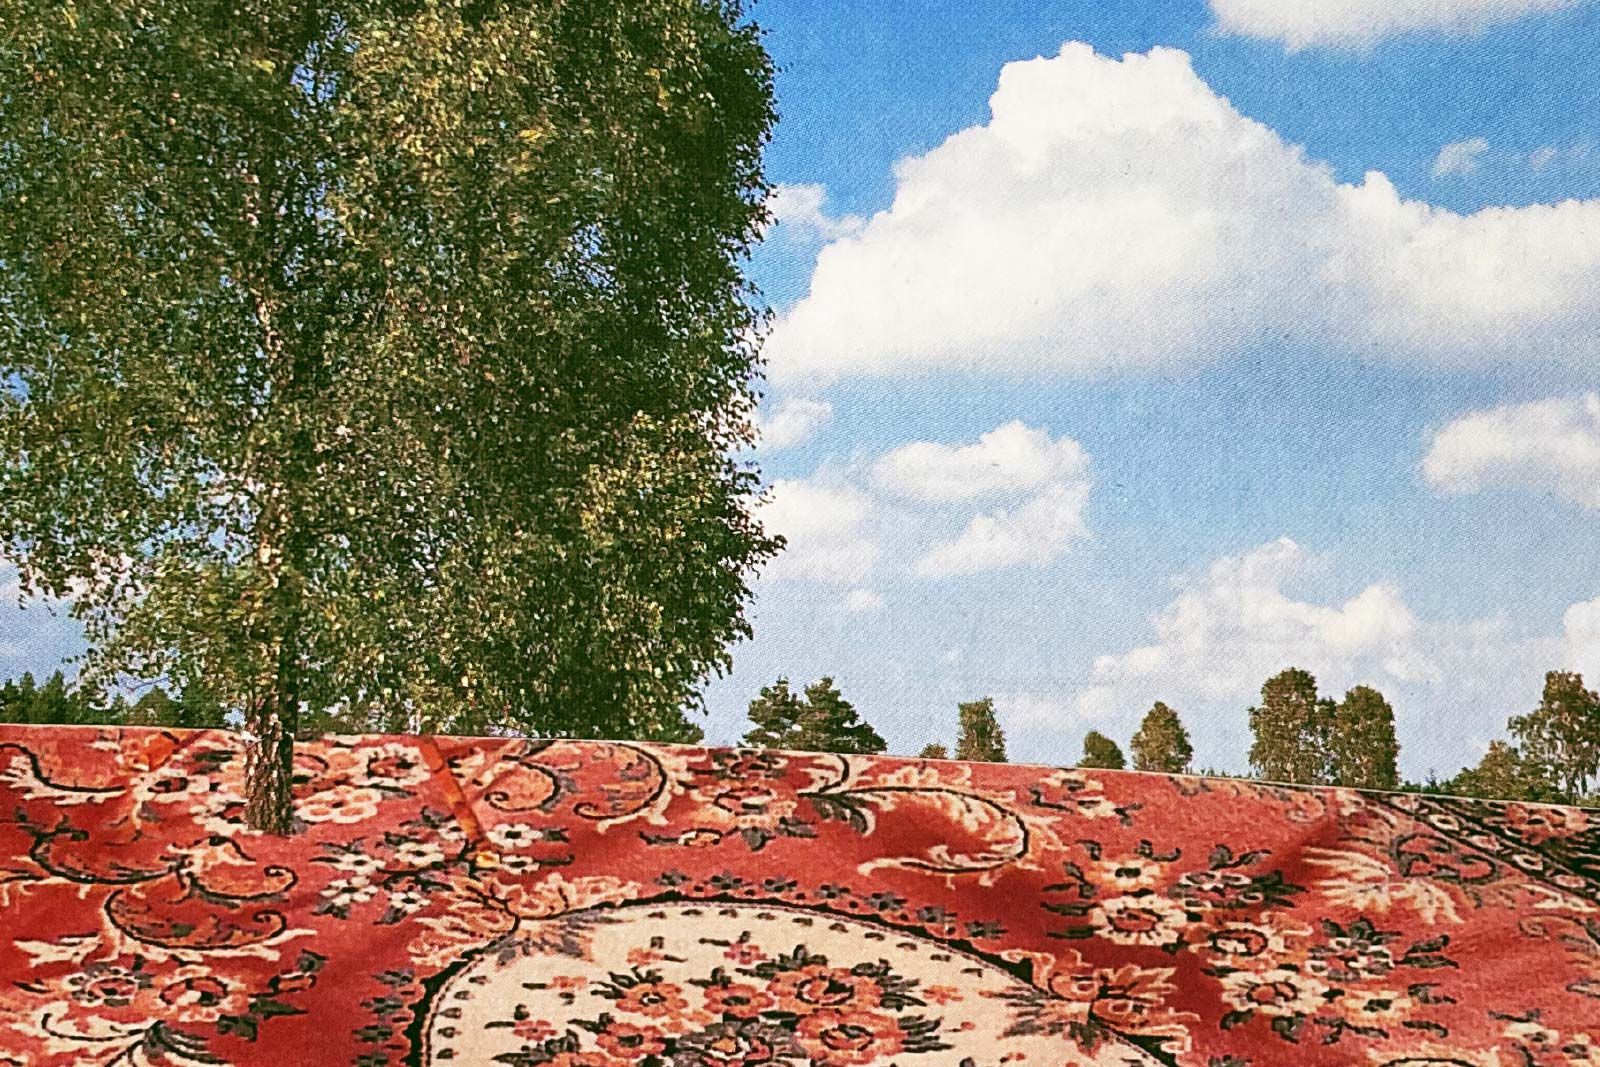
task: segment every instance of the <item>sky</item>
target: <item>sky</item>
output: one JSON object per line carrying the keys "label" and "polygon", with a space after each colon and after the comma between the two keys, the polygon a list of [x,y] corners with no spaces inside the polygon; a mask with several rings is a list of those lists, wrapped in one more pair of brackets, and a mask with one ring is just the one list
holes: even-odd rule
{"label": "sky", "polygon": [[[1406,776],[1452,775],[1537,702],[1545,670],[1580,669],[1600,678],[1600,111],[1600,0],[1151,0],[1138,4],[1001,0],[757,0],[752,9],[776,63],[779,121],[766,157],[776,222],[748,265],[771,315],[756,462],[769,489],[761,519],[790,545],[753,583],[753,639],[734,647],[734,671],[707,686],[710,740],[735,741],[751,697],[781,676],[800,685],[828,675],[899,753],[954,739],[957,702],[993,696],[1015,761],[1073,763],[1089,728],[1125,744],[1155,699],[1176,707],[1194,735],[1197,768],[1246,769],[1248,709],[1268,676],[1292,665],[1312,670],[1326,695],[1373,684],[1394,704]],[[0,615],[0,670],[46,672],[77,643],[72,623],[32,609]]]}
{"label": "sky", "polygon": [[1377,685],[1395,707],[1406,775],[1453,774],[1537,702],[1545,670],[1600,666],[1600,97],[1600,4],[1589,0],[1192,0],[1139,4],[762,0],[753,8],[776,62],[780,121],[767,157],[778,222],[750,265],[773,313],[758,462],[771,492],[763,517],[791,546],[755,583],[754,640],[736,647],[734,672],[710,687],[712,737],[731,741],[753,691],[783,675],[798,683],[829,675],[898,752],[953,739],[958,701],[993,696],[1015,760],[1073,762],[1089,728],[1125,743],[1155,699],[1176,706],[1194,734],[1197,765],[1243,771],[1249,745],[1247,710],[1268,675],[1301,665],[1335,698],[1355,684]]}

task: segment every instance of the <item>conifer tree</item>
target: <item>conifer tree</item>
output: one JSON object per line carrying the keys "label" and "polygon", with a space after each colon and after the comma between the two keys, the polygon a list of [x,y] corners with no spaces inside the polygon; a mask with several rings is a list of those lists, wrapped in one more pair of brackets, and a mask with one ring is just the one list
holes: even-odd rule
{"label": "conifer tree", "polygon": [[1131,742],[1134,769],[1173,774],[1187,773],[1193,756],[1192,746],[1187,732],[1176,712],[1166,704],[1158,701],[1146,715]]}
{"label": "conifer tree", "polygon": [[201,685],[188,686],[175,698],[162,688],[152,688],[134,702],[123,719],[127,724],[184,729],[223,729],[229,726],[226,708],[209,696]]}
{"label": "conifer tree", "polygon": [[773,684],[762,688],[758,697],[751,701],[747,713],[751,726],[744,736],[742,744],[754,747],[799,750],[802,742],[802,717],[805,707],[803,695],[793,690],[787,678],[780,678]]}
{"label": "conifer tree", "polygon": [[748,713],[752,726],[743,739],[744,744],[755,747],[824,752],[871,754],[884,752],[887,744],[872,726],[861,719],[853,706],[842,697],[830,678],[826,677],[807,686],[802,696],[791,689],[787,679],[780,678],[774,685],[763,688],[758,698],[751,703]]}
{"label": "conifer tree", "polygon": [[923,747],[917,756],[922,759],[938,759],[942,760],[950,758],[946,746],[938,742],[931,742]]}
{"label": "conifer tree", "polygon": [[57,670],[42,685],[38,685],[31,673],[24,673],[19,680],[7,682],[0,690],[0,721],[34,725],[103,725],[113,723],[112,714],[117,708],[116,702],[90,700],[80,688],[69,683],[62,672]]}
{"label": "conifer tree", "polygon": [[30,721],[41,724],[87,724],[93,720],[93,712],[86,702],[79,699],[75,690],[70,689],[61,671],[56,671],[45,683],[34,692],[30,714]]}
{"label": "conifer tree", "polygon": [[124,720],[129,725],[155,727],[176,725],[178,704],[163,688],[153,687],[141,696],[129,707]]}

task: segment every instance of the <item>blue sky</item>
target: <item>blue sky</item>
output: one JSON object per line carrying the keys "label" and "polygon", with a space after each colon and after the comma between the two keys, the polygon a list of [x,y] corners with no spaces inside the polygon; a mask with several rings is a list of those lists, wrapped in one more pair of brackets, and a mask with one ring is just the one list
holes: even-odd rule
{"label": "blue sky", "polygon": [[[781,673],[805,681],[828,672],[900,751],[952,737],[955,701],[995,695],[1019,759],[1071,761],[1089,727],[1124,741],[1154,698],[1177,705],[1196,735],[1199,763],[1241,770],[1248,739],[1244,715],[1266,673],[1295,663],[1315,669],[1335,695],[1359,681],[1379,685],[1396,705],[1408,774],[1452,773],[1537,699],[1544,669],[1600,666],[1592,602],[1600,597],[1600,422],[1583,403],[1597,385],[1594,307],[1573,292],[1600,238],[1592,213],[1513,218],[1520,235],[1495,235],[1495,210],[1600,198],[1600,3],[1545,4],[1489,25],[1444,19],[1452,5],[1387,4],[1414,21],[1374,40],[1358,30],[1367,2],[1283,6],[1286,29],[1260,33],[1259,4],[1155,3],[846,3],[764,0],[755,8],[778,66],[780,123],[768,157],[770,179],[809,194],[779,202],[780,223],[751,266],[778,318],[764,419],[795,439],[805,411],[829,411],[804,439],[769,442],[756,456],[777,497],[792,486],[803,498],[772,516],[799,522],[795,553],[842,559],[876,544],[870,567],[774,569],[757,584],[756,640],[736,649],[734,676],[712,686],[713,737],[733,738],[751,691]],[[1345,189],[1380,171],[1407,210],[1441,209],[1471,234],[1412,241],[1400,295],[1388,310],[1317,309],[1318,328],[1295,330],[1304,295],[1270,290],[1250,298],[1263,330],[1177,330],[1160,359],[1109,357],[1080,366],[1041,353],[1066,335],[1024,329],[996,343],[981,330],[958,357],[920,356],[937,327],[876,370],[867,306],[904,281],[885,269],[950,253],[959,289],[962,252],[932,224],[877,225],[901,192],[934,196],[1010,256],[999,175],[927,161],[953,135],[982,137],[1004,66],[1038,57],[1057,64],[1066,41],[1094,50],[1073,60],[1098,109],[1149,110],[1175,94],[1217,98]],[[907,508],[874,472],[882,457],[916,441],[958,449],[1013,421],[1051,441],[1072,440],[1087,457],[1077,532],[1047,558],[941,577],[906,573],[905,561],[977,516],[1015,520],[1032,490]],[[1544,223],[1576,243],[1568,274],[1530,278],[1538,310],[1482,308],[1482,322],[1372,326],[1430,301],[1462,300],[1471,280],[1426,281],[1458,257],[1541,259]],[[1299,179],[1265,178],[1215,211],[1291,218],[1250,237],[1269,257],[1324,224],[1320,208],[1294,226]],[[1131,130],[1112,130],[1099,157],[1137,186],[1160,185]],[[836,243],[838,285],[812,303],[838,330],[783,321],[813,288],[820,251]],[[1194,77],[1118,76],[1109,64],[1159,48],[1182,50]],[[807,361],[830,371],[815,382],[785,376],[785,332],[808,335]],[[1047,116],[1075,106],[1044,79],[1027,101]],[[1084,250],[1044,238],[1019,253],[1067,261]],[[1261,284],[1237,270],[1203,296],[1219,300]],[[1356,235],[1383,274],[1401,256],[1369,234]],[[1070,148],[1066,168],[1091,166],[1100,148],[1087,136]],[[1064,306],[1065,325],[1118,331]],[[1135,314],[1160,319],[1166,310],[1156,292]],[[815,529],[831,500],[842,528]],[[932,173],[920,186],[901,167],[907,159]],[[1178,211],[1214,210],[1178,190]],[[1018,197],[1048,180],[1014,175]]]}
{"label": "blue sky", "polygon": [[[1154,698],[1176,706],[1194,733],[1199,766],[1244,769],[1247,709],[1266,675],[1293,664],[1313,669],[1334,696],[1355,683],[1377,684],[1395,703],[1408,775],[1451,774],[1536,701],[1545,669],[1600,666],[1600,376],[1600,55],[1600,1],[1583,0],[1194,0],[1142,3],[759,0],[754,9],[777,65],[780,121],[767,157],[780,220],[750,265],[775,315],[759,462],[774,495],[765,517],[793,549],[756,582],[755,639],[736,647],[734,674],[709,686],[712,740],[736,739],[749,698],[781,674],[801,683],[829,674],[899,752],[953,737],[956,702],[994,695],[1016,759],[1071,763],[1090,727],[1125,742]],[[0,616],[0,669],[44,671],[73,642],[70,624]]]}

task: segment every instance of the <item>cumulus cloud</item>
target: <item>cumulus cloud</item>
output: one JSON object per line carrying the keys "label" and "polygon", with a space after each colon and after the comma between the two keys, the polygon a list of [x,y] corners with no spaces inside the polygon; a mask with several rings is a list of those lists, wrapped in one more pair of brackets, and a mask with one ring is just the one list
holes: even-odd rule
{"label": "cumulus cloud", "polygon": [[1063,556],[1073,543],[1089,536],[1083,515],[1090,487],[1086,480],[1071,483],[1049,485],[1019,507],[975,515],[960,534],[952,540],[936,544],[917,560],[915,572],[923,577],[945,577],[967,575],[1019,565],[1043,566]]}
{"label": "cumulus cloud", "polygon": [[1433,31],[1459,35],[1477,32],[1488,26],[1570,6],[1578,0],[1209,0],[1220,30],[1279,42],[1292,51],[1318,46],[1366,49],[1386,37],[1414,31]]}
{"label": "cumulus cloud", "polygon": [[833,240],[856,233],[864,226],[864,220],[855,215],[831,216],[825,209],[828,194],[822,184],[779,184],[774,188],[768,203],[775,225],[788,228],[789,232],[809,237]]}
{"label": "cumulus cloud", "polygon": [[767,497],[754,513],[767,532],[784,535],[786,546],[764,575],[774,581],[794,580],[853,586],[871,576],[883,553],[870,528],[877,509],[872,499],[853,487],[825,478],[776,481]]}
{"label": "cumulus cloud", "polygon": [[1053,730],[1073,722],[1078,717],[1071,705],[1061,700],[1021,691],[999,693],[993,697],[997,719],[1008,729],[1034,729]]}
{"label": "cumulus cloud", "polygon": [[22,601],[22,583],[17,563],[0,554],[0,676],[16,676],[28,670],[42,676],[64,666],[64,658],[79,654],[84,650],[82,625],[70,617],[71,600],[38,595]]}
{"label": "cumulus cloud", "polygon": [[16,564],[0,554],[0,604],[14,604],[18,602],[21,596],[21,583],[19,569]]}
{"label": "cumulus cloud", "polygon": [[[1432,766],[1447,774],[1475,757],[1475,747],[1504,732],[1506,718],[1536,704],[1543,675],[1591,625],[1600,625],[1600,606],[1581,605],[1568,612],[1565,635],[1522,635],[1501,617],[1462,621],[1420,619],[1394,584],[1373,583],[1351,597],[1325,604],[1295,597],[1287,589],[1317,569],[1318,561],[1294,540],[1280,539],[1233,557],[1218,559],[1201,575],[1181,580],[1175,598],[1152,618],[1153,642],[1096,659],[1089,684],[1075,699],[1077,715],[1113,717],[1129,733],[1156,699],[1181,710],[1193,725],[1203,722],[1212,749],[1197,761],[1241,767],[1248,742],[1246,710],[1267,678],[1293,665],[1313,672],[1323,693],[1337,696],[1355,684],[1377,685],[1395,704],[1404,763],[1419,775]],[[1448,718],[1450,731],[1437,729]]]}
{"label": "cumulus cloud", "polygon": [[1483,137],[1475,137],[1444,145],[1440,150],[1433,163],[1431,173],[1434,178],[1465,175],[1476,172],[1480,167],[1480,157],[1488,150],[1489,144]]}
{"label": "cumulus cloud", "polygon": [[849,614],[873,614],[882,610],[885,605],[885,600],[881,595],[871,589],[859,588],[851,591],[845,598],[842,605],[844,611]]}
{"label": "cumulus cloud", "polygon": [[778,404],[770,416],[757,416],[756,423],[761,447],[769,451],[792,447],[809,440],[819,428],[831,419],[834,410],[829,402],[805,398],[787,398]]}
{"label": "cumulus cloud", "polygon": [[1088,457],[1079,443],[1066,435],[1053,440],[1047,432],[1014,420],[980,436],[976,443],[955,446],[932,442],[916,442],[891,451],[873,465],[872,480],[881,490],[905,498],[936,503],[1027,493],[1028,497],[1011,505],[974,514],[957,536],[934,544],[918,557],[913,571],[921,577],[952,577],[1023,565],[1043,566],[1059,558],[1076,542],[1089,536],[1084,514],[1091,485]]}
{"label": "cumulus cloud", "polygon": [[1567,657],[1563,668],[1581,672],[1591,688],[1600,688],[1600,596],[1593,600],[1572,605],[1564,614],[1563,623]]}
{"label": "cumulus cloud", "polygon": [[1484,210],[1463,215],[1402,198],[1381,173],[1347,185],[1267,127],[1243,116],[1198,77],[1184,52],[1164,47],[1114,60],[1071,42],[1058,55],[1004,66],[986,124],[963,129],[929,152],[897,163],[892,205],[820,251],[807,295],[780,317],[766,348],[772,380],[816,382],[848,375],[902,376],[952,370],[1044,378],[1196,363],[1260,338],[1310,342],[1429,360],[1593,360],[1600,348],[1600,200]]}
{"label": "cumulus cloud", "polygon": [[[790,545],[769,570],[772,577],[859,586],[877,573],[902,577],[942,578],[1025,565],[1042,566],[1059,558],[1088,533],[1084,512],[1092,484],[1087,456],[1077,442],[1013,421],[980,436],[976,443],[914,442],[848,471],[826,468],[809,478],[776,482],[757,515],[769,531],[785,535]],[[849,610],[865,610],[874,602],[858,597]],[[970,500],[993,497],[976,514]]]}
{"label": "cumulus cloud", "polygon": [[1473,492],[1492,486],[1519,486],[1552,492],[1591,509],[1600,509],[1600,394],[1591,392],[1580,397],[1548,399],[1524,404],[1506,405],[1460,416],[1434,435],[1421,467],[1426,479],[1442,491],[1453,493]]}
{"label": "cumulus cloud", "polygon": [[982,435],[974,445],[953,446],[931,442],[918,442],[898,448],[883,456],[874,466],[873,479],[879,487],[901,496],[937,502],[987,496],[1012,491],[1037,489],[1053,481],[1079,478],[1087,468],[1087,457],[1079,443],[1067,436],[1052,440],[1047,432],[1014,420]]}
{"label": "cumulus cloud", "polygon": [[1096,659],[1092,686],[1079,697],[1078,708],[1086,714],[1107,712],[1130,683],[1159,679],[1167,685],[1210,698],[1251,695],[1269,675],[1294,664],[1318,672],[1346,673],[1360,664],[1392,678],[1413,678],[1423,671],[1412,644],[1419,624],[1394,587],[1376,583],[1341,604],[1321,605],[1293,599],[1284,592],[1283,585],[1307,573],[1313,562],[1301,545],[1282,538],[1237,557],[1225,557],[1212,564],[1202,579],[1184,584],[1175,600],[1154,617],[1155,643]]}

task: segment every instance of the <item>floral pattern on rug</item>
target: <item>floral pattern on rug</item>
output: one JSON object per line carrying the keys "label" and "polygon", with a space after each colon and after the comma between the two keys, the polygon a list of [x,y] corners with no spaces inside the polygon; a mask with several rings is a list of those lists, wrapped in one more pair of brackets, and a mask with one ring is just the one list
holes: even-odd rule
{"label": "floral pattern on rug", "polygon": [[336,737],[300,746],[295,773],[296,834],[279,840],[244,829],[239,739],[227,732],[0,726],[0,1067],[176,1067],[302,1064],[360,1067],[987,1067],[1167,1064],[1176,1067],[1600,1067],[1600,811],[1133,773],[626,743],[430,737]]}

